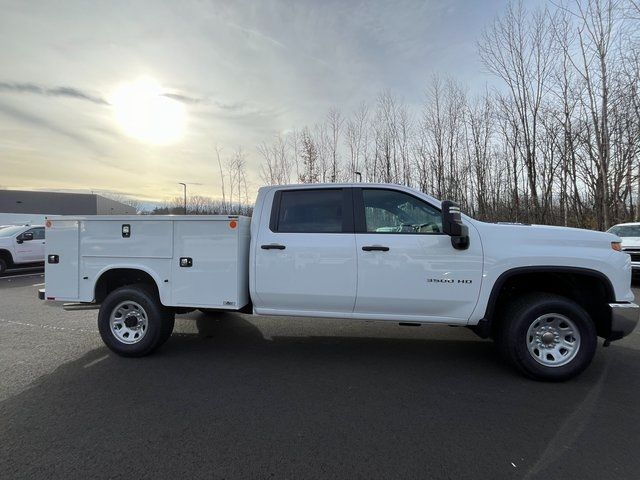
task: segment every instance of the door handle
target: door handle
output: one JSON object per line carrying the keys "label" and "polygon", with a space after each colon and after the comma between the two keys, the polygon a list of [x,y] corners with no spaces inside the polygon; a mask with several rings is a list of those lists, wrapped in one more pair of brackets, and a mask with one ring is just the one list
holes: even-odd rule
{"label": "door handle", "polygon": [[389,251],[389,247],[385,246],[372,245],[370,246],[363,246],[362,249],[364,251]]}
{"label": "door handle", "polygon": [[284,245],[276,244],[264,244],[266,245],[261,245],[261,249],[268,250],[274,249],[279,250],[284,250],[286,247]]}

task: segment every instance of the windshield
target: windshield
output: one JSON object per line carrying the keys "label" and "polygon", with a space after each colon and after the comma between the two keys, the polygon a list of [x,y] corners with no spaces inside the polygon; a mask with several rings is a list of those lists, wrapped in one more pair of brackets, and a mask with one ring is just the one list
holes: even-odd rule
{"label": "windshield", "polygon": [[0,229],[0,238],[9,237],[14,235],[20,232],[25,227],[21,226],[9,226],[1,228]]}
{"label": "windshield", "polygon": [[618,225],[609,229],[608,232],[616,235],[620,237],[640,237],[640,225]]}

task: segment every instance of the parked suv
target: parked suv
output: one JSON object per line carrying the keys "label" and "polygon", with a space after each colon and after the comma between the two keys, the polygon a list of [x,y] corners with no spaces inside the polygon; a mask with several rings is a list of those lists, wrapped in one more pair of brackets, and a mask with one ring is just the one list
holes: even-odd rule
{"label": "parked suv", "polygon": [[4,273],[6,269],[16,265],[44,263],[45,251],[45,230],[44,226],[37,226],[24,225],[20,226],[8,226],[0,227],[0,273]]}

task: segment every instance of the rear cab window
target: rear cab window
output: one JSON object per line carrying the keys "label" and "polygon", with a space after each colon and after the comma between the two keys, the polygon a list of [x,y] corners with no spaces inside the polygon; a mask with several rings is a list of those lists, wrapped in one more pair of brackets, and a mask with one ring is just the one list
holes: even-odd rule
{"label": "rear cab window", "polygon": [[320,189],[279,190],[275,193],[270,222],[270,228],[273,232],[282,233],[353,233],[353,219],[351,195],[350,189],[338,188],[323,188]]}

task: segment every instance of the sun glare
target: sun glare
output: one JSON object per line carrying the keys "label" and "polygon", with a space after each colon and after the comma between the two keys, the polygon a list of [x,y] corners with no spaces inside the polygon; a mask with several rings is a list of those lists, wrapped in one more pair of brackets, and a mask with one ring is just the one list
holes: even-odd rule
{"label": "sun glare", "polygon": [[114,92],[110,99],[116,121],[125,134],[140,141],[158,145],[164,145],[174,143],[180,140],[183,136],[186,124],[186,114],[184,106],[179,102],[166,96],[160,84],[152,78],[142,78],[135,81],[120,85]]}

